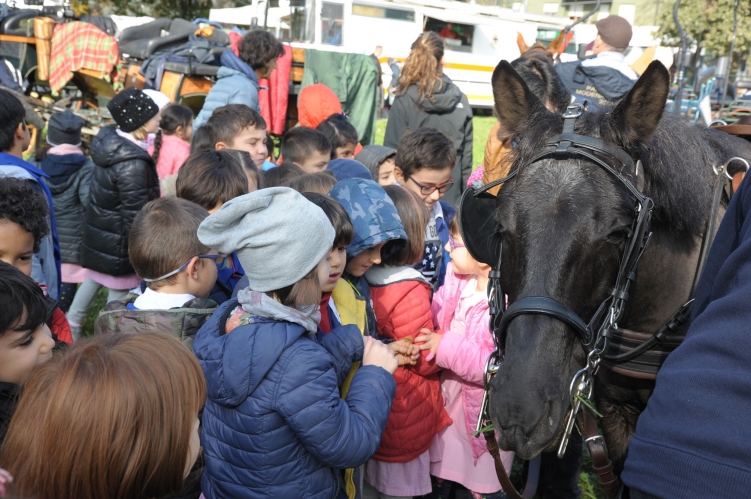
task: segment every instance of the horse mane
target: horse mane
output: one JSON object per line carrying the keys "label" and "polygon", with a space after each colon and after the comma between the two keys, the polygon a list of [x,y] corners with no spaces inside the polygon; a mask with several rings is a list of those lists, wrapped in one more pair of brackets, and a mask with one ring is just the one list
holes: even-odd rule
{"label": "horse mane", "polygon": [[[678,117],[664,114],[651,140],[636,146],[635,150],[627,151],[633,158],[642,160],[645,172],[645,182],[644,193],[654,201],[652,220],[653,228],[669,232],[682,239],[702,236],[706,228],[706,223],[710,208],[714,176],[711,166],[719,163],[710,146],[703,138],[699,128]],[[512,133],[517,139],[511,156],[512,168],[521,168],[543,149],[545,142],[562,131],[563,119],[561,115],[551,113],[540,104],[535,106],[532,112]],[[601,139],[609,144],[621,147],[618,134],[611,116],[613,107],[603,107],[597,111],[586,112],[577,120],[576,133]]]}

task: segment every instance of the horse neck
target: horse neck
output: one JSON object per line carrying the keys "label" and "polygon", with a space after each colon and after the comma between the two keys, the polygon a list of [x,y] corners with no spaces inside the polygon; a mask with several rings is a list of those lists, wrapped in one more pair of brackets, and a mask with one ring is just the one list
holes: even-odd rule
{"label": "horse neck", "polygon": [[620,326],[632,330],[649,333],[655,332],[663,323],[667,321],[678,308],[691,298],[690,293],[699,257],[701,242],[698,238],[694,241],[680,240],[666,230],[655,230],[649,245],[637,269],[635,281],[631,289],[627,316]]}

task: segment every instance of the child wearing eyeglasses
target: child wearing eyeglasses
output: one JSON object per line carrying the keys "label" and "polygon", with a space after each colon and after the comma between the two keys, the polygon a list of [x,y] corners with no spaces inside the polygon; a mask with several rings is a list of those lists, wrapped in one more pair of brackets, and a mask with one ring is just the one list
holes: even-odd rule
{"label": "child wearing eyeglasses", "polygon": [[[460,234],[458,221],[455,217],[450,224],[450,239],[446,246],[451,258],[444,286],[434,295],[431,307],[435,332],[423,328],[415,340],[423,352],[429,351],[428,359],[435,358],[436,365],[443,369],[440,382],[446,411],[454,422],[434,436],[430,450],[431,474],[435,478],[433,492],[438,499],[449,498],[457,482],[470,490],[474,498],[497,499],[506,498],[495,473],[494,460],[487,450],[484,439],[473,437],[483,397],[483,380],[485,363],[495,346],[489,329],[489,309],[487,294],[490,267],[475,260],[466,250]],[[514,453],[501,451],[501,460],[509,473]]]}
{"label": "child wearing eyeglasses", "polygon": [[147,203],[134,220],[129,239],[129,253],[131,262],[138,276],[145,282],[147,287],[141,295],[131,294],[124,300],[110,302],[95,321],[95,333],[110,333],[131,334],[143,332],[163,332],[176,337],[188,346],[192,346],[194,335],[218,306],[208,297],[217,280],[218,268],[227,260],[224,256],[202,244],[197,237],[198,226],[210,213],[204,208],[181,198],[166,197]]}
{"label": "child wearing eyeglasses", "polygon": [[449,224],[455,215],[455,209],[441,199],[454,183],[451,175],[456,159],[456,149],[448,136],[436,129],[424,127],[415,129],[406,129],[400,138],[395,159],[394,173],[397,183],[414,192],[426,205],[430,213],[425,235],[423,258],[415,266],[429,282],[435,292],[443,283],[449,258],[447,251],[443,249],[449,241]]}

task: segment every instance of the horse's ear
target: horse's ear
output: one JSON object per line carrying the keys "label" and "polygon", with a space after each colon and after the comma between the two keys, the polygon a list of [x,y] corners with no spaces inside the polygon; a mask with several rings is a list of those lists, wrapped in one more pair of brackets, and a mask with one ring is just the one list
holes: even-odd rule
{"label": "horse's ear", "polygon": [[560,30],[559,34],[556,37],[546,48],[547,52],[554,56],[560,53],[565,40],[567,34],[565,30]]}
{"label": "horse's ear", "polygon": [[520,54],[524,54],[525,52],[529,50],[529,46],[526,43],[521,33],[517,31],[517,43],[520,53]]}
{"label": "horse's ear", "polygon": [[669,90],[670,78],[668,71],[659,61],[653,61],[644,72],[628,93],[615,108],[612,114],[617,132],[623,145],[627,147],[635,145],[636,143],[649,140],[654,132],[662,116]]}
{"label": "horse's ear", "polygon": [[513,136],[522,122],[531,114],[534,108],[540,102],[537,98],[529,89],[525,82],[507,61],[502,60],[495,69],[492,76],[492,84],[496,113],[501,125],[500,135],[507,137]]}

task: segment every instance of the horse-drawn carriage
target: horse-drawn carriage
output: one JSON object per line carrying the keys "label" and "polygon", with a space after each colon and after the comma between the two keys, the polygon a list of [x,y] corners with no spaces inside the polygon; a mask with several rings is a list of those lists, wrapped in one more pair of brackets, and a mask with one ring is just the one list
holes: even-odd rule
{"label": "horse-drawn carriage", "polygon": [[[0,64],[0,84],[16,89],[28,108],[27,121],[31,126],[34,147],[46,120],[53,111],[69,108],[85,119],[90,125],[83,130],[86,140],[98,131],[98,127],[112,122],[106,104],[122,87],[153,88],[165,94],[171,101],[185,105],[197,114],[203,106],[204,100],[216,81],[221,64],[220,58],[224,52],[231,49],[230,36],[219,24],[201,19],[195,21],[161,18],[142,24],[126,27],[119,32],[113,22],[106,18],[82,17],[77,20],[69,10],[57,11],[28,8],[11,10],[0,24],[0,55],[4,64]],[[289,82],[278,83],[281,90],[274,91],[275,100],[279,92],[289,93],[287,100],[271,111],[276,115],[283,113],[284,120],[275,119],[271,131],[278,134],[297,123],[296,96],[300,89],[305,67],[305,49],[292,48]],[[99,50],[98,62],[105,60],[106,64],[88,64],[84,60],[62,81],[56,77],[61,58],[70,57],[70,47],[82,45],[95,53]],[[9,78],[3,79],[3,68],[8,68]]]}

